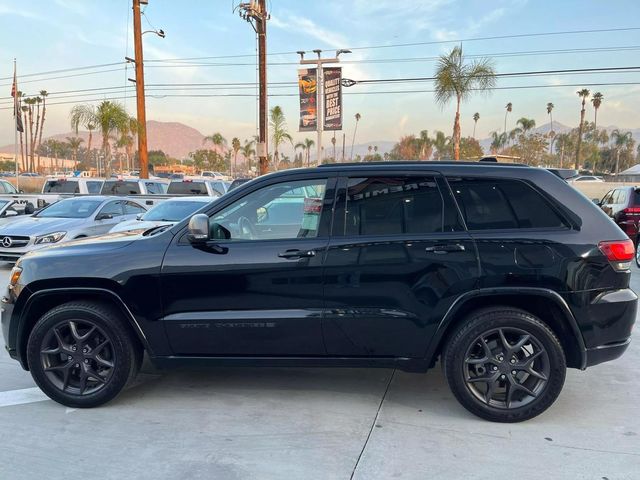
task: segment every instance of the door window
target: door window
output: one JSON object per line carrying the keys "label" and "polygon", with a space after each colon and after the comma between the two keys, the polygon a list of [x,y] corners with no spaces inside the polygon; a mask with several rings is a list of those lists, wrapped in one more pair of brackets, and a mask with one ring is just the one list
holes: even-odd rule
{"label": "door window", "polygon": [[147,211],[143,207],[133,202],[127,201],[124,206],[124,214],[126,215],[130,215],[134,214],[136,215],[141,213],[145,213]]}
{"label": "door window", "polygon": [[469,230],[506,229],[539,228],[554,228],[566,226],[562,218],[549,201],[525,182],[518,180],[467,178],[448,178],[449,182],[468,226]]}
{"label": "door window", "polygon": [[342,220],[334,234],[347,236],[360,235],[389,235],[422,233],[426,234],[453,230],[449,217],[455,218],[455,211],[445,215],[443,201],[438,185],[433,177],[393,177],[349,178],[345,195],[341,195],[337,215]]}
{"label": "door window", "polygon": [[212,237],[231,240],[254,240],[310,238],[318,236],[326,188],[327,179],[309,180],[286,182],[268,186],[249,194],[215,214],[210,221]]}
{"label": "door window", "polygon": [[123,215],[123,210],[122,201],[113,201],[106,204],[100,211],[98,215],[110,215],[114,218]]}

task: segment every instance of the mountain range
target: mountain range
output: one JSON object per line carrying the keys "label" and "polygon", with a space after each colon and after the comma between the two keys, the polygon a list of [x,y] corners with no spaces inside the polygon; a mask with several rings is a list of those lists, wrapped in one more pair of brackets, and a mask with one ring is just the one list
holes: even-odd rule
{"label": "mountain range", "polygon": [[[172,157],[180,159],[187,158],[190,152],[202,148],[205,136],[195,128],[178,122],[164,122],[149,120],[147,124],[148,150],[161,150]],[[363,156],[367,155],[369,146],[377,146],[380,154],[391,151],[397,141],[385,140],[381,140],[353,145],[353,156],[359,155]],[[554,121],[553,128],[556,133],[565,133],[573,128]],[[63,133],[47,137],[62,141],[65,141],[67,137],[77,136],[74,132]],[[92,147],[99,148],[102,141],[101,135],[94,131],[92,137]],[[490,150],[491,138],[483,138],[478,141],[487,154]],[[550,122],[533,129],[537,133],[547,133],[551,128]],[[325,156],[333,156],[333,148],[330,142],[326,139],[325,148]],[[12,144],[0,147],[0,153],[13,153],[15,147]],[[640,142],[640,128],[629,129],[636,142]],[[83,146],[87,146],[89,133],[81,130],[77,135],[84,140]],[[341,159],[342,145],[339,139],[336,145],[336,157]],[[351,146],[348,141],[345,147],[345,157],[349,159],[351,152]],[[613,126],[602,127],[610,133],[617,127]],[[311,159],[316,158],[315,149],[312,150]],[[288,155],[292,153],[285,148],[284,153]],[[315,138],[312,132],[309,138]],[[206,148],[212,148],[210,142]]]}

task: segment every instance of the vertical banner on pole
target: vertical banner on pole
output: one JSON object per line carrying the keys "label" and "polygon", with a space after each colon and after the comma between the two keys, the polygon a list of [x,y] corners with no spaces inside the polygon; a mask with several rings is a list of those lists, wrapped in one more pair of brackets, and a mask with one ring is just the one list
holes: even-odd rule
{"label": "vertical banner on pole", "polygon": [[323,124],[324,130],[342,130],[342,106],[341,67],[328,67],[324,69],[324,109],[324,120]]}
{"label": "vertical banner on pole", "polygon": [[316,131],[318,123],[317,112],[317,68],[310,69],[300,69],[298,73],[299,97],[300,101],[300,112],[299,131]]}

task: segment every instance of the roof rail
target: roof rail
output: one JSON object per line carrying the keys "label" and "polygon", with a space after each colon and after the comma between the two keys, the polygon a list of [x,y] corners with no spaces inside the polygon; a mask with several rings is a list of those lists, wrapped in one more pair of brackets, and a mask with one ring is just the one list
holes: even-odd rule
{"label": "roof rail", "polygon": [[478,161],[456,161],[452,160],[440,161],[418,161],[412,160],[404,161],[400,160],[372,162],[356,162],[334,163],[320,164],[318,168],[349,166],[388,166],[409,165],[413,166],[418,165],[450,165],[454,166],[459,165],[488,166],[513,167],[524,167],[529,168],[529,166],[524,164],[510,163],[501,163],[496,161],[495,157],[484,157]]}

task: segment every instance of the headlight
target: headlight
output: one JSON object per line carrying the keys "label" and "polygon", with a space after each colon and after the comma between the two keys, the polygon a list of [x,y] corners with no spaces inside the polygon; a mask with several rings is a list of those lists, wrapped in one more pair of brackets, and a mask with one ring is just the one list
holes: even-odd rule
{"label": "headlight", "polygon": [[55,243],[61,240],[65,236],[66,232],[55,232],[35,237],[35,244],[48,244]]}
{"label": "headlight", "polygon": [[20,278],[22,272],[22,268],[19,266],[14,266],[10,273],[10,280],[9,284],[11,288],[12,287],[15,286],[18,282]]}

